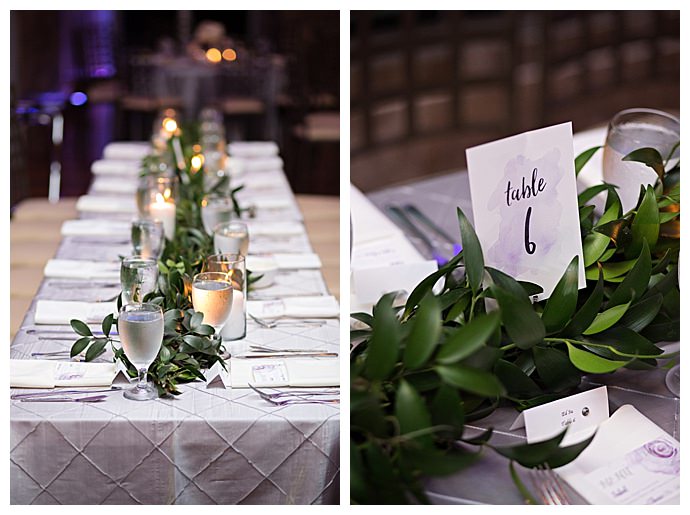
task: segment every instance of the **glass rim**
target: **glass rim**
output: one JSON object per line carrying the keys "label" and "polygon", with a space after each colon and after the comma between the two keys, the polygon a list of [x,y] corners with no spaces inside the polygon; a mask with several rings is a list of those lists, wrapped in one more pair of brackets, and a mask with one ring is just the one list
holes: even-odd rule
{"label": "glass rim", "polygon": [[148,312],[152,313],[156,312],[162,315],[163,311],[162,307],[156,304],[149,302],[132,302],[123,305],[118,311],[119,313],[132,312]]}
{"label": "glass rim", "polygon": [[192,284],[198,280],[208,280],[216,282],[223,282],[229,284],[232,288],[232,281],[227,277],[227,273],[223,272],[210,272],[201,272],[197,274],[193,277]]}
{"label": "glass rim", "polygon": [[230,263],[228,264],[237,263],[242,263],[246,262],[246,258],[243,254],[239,253],[218,253],[214,254],[210,254],[205,258],[205,262],[211,262],[212,258],[216,258],[222,256],[234,256],[234,258],[226,259],[213,259],[214,262],[221,263]]}
{"label": "glass rim", "polygon": [[162,221],[158,219],[154,218],[139,218],[132,220],[132,225],[151,225],[160,226],[162,229],[164,225]]}
{"label": "glass rim", "polygon": [[143,256],[138,254],[138,255],[129,256],[125,257],[122,261],[122,265],[128,264],[136,262],[145,262],[149,264],[157,265],[157,260],[154,258],[143,257]]}
{"label": "glass rim", "polygon": [[238,220],[232,220],[230,221],[217,223],[213,230],[214,235],[220,231],[225,231],[232,226],[239,227],[240,229],[248,234],[248,227],[246,223]]}
{"label": "glass rim", "polygon": [[609,127],[614,127],[619,125],[622,118],[630,115],[637,114],[654,115],[672,122],[680,126],[680,119],[677,117],[667,112],[651,108],[629,108],[618,112],[613,116],[609,124]]}

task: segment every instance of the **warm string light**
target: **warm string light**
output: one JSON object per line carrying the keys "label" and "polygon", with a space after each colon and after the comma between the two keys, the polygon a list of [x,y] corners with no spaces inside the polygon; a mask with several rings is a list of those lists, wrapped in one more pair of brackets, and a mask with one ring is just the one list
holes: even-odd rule
{"label": "warm string light", "polygon": [[206,57],[209,61],[213,63],[217,63],[221,61],[222,57],[220,50],[216,48],[209,48],[206,52]]}
{"label": "warm string light", "polygon": [[237,58],[237,53],[234,49],[230,48],[226,48],[222,53],[222,57],[227,61],[231,62],[236,60]]}
{"label": "warm string light", "polygon": [[170,118],[165,118],[162,123],[163,127],[168,133],[172,135],[174,133],[178,130],[178,126],[176,121],[174,119]]}
{"label": "warm string light", "polygon": [[204,163],[204,158],[203,154],[196,154],[191,157],[190,165],[191,164],[192,172],[197,172],[200,170]]}

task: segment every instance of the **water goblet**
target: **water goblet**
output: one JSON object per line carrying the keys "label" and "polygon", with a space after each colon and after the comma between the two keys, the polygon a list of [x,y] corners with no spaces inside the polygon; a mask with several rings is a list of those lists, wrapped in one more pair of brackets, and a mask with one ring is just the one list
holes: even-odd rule
{"label": "water goblet", "polygon": [[248,252],[249,242],[249,238],[247,225],[243,222],[231,221],[233,222],[220,223],[216,225],[213,232],[214,236],[214,247],[217,252],[228,254],[239,254],[246,256]]}
{"label": "water goblet", "polygon": [[201,216],[205,231],[210,235],[213,235],[214,228],[219,224],[231,221],[234,217],[234,206],[232,198],[229,196],[218,194],[209,194],[204,196],[201,202]]}
{"label": "water goblet", "polygon": [[145,258],[152,258],[158,260],[162,253],[165,240],[164,227],[162,222],[158,220],[148,219],[140,219],[132,222],[131,237],[135,255],[139,255]]}
{"label": "water goblet", "polygon": [[138,383],[132,388],[122,393],[126,399],[141,401],[153,399],[158,397],[157,389],[147,380],[147,369],[155,359],[162,345],[164,330],[164,317],[161,307],[150,303],[124,305],[119,311],[118,324],[119,337],[125,354],[128,359],[136,368],[138,372]]}
{"label": "water goblet", "polygon": [[120,274],[122,293],[122,299],[124,304],[135,303],[141,303],[146,295],[156,290],[158,278],[158,271],[157,260],[153,258],[146,258],[142,256],[133,256],[123,259],[121,266]]}

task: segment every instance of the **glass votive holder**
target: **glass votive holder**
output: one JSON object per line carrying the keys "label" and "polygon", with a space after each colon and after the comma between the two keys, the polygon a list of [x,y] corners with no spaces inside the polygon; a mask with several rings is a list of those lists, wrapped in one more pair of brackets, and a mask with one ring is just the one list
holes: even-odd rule
{"label": "glass votive holder", "polygon": [[175,229],[176,207],[178,180],[176,176],[158,175],[147,175],[141,178],[137,190],[137,203],[140,217],[158,220],[163,223],[165,237],[170,240],[174,239]]}
{"label": "glass votive holder", "polygon": [[163,224],[160,220],[148,219],[141,219],[132,221],[131,234],[131,238],[135,256],[139,255],[145,258],[159,259],[164,249],[165,237]]}
{"label": "glass votive holder", "polygon": [[237,221],[230,221],[232,222],[221,223],[215,226],[213,233],[214,235],[214,247],[217,252],[222,253],[239,254],[245,257],[248,253],[249,241],[248,227],[245,223]]}
{"label": "glass votive holder", "polygon": [[247,289],[246,264],[244,255],[234,253],[221,253],[208,256],[205,261],[204,271],[213,272],[221,272],[226,274],[233,287],[232,306],[231,312],[229,317],[221,331],[222,340],[237,340],[246,337]]}

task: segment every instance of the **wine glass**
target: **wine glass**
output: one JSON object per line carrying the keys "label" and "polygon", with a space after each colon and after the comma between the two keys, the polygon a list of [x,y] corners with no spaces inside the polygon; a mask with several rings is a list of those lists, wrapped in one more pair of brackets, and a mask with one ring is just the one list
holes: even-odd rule
{"label": "wine glass", "polygon": [[123,304],[136,303],[141,303],[146,295],[156,290],[158,278],[158,271],[157,260],[153,258],[147,258],[140,256],[134,256],[123,259],[120,271],[120,275]]}
{"label": "wine glass", "polygon": [[147,381],[147,369],[155,359],[162,345],[164,330],[164,317],[161,307],[150,303],[124,305],[119,311],[118,324],[118,330],[122,347],[127,358],[136,368],[138,372],[138,383],[131,389],[124,391],[124,398],[141,401],[153,399],[158,397],[158,393],[151,383]]}
{"label": "wine glass", "polygon": [[139,255],[145,258],[159,259],[163,250],[165,239],[163,223],[159,220],[147,219],[140,219],[132,222],[131,237],[135,255]]}
{"label": "wine glass", "polygon": [[212,326],[215,331],[215,336],[219,342],[223,340],[220,334],[221,330],[230,316],[233,303],[233,288],[227,273],[215,272],[203,272],[198,274],[193,278],[192,287],[192,303],[195,311],[203,313],[203,323]]}
{"label": "wine glass", "polygon": [[221,253],[212,255],[207,257],[204,264],[204,271],[213,272],[219,272],[226,276],[230,283],[233,289],[232,308],[230,315],[225,325],[222,329],[222,336],[224,340],[237,340],[246,337],[246,319],[247,279],[245,258],[242,254],[232,253]]}
{"label": "wine glass", "polygon": [[217,252],[228,254],[240,254],[244,256],[248,255],[249,240],[248,229],[246,223],[234,221],[216,225],[213,232],[214,236],[214,247]]}
{"label": "wine glass", "polygon": [[226,195],[214,194],[209,194],[203,197],[201,204],[201,216],[205,231],[210,235],[213,235],[214,229],[219,224],[232,220],[234,216],[234,206],[232,198]]}
{"label": "wine glass", "polygon": [[624,213],[636,207],[640,191],[640,186],[654,184],[657,177],[655,171],[640,162],[622,160],[630,152],[647,146],[656,149],[666,162],[666,169],[672,168],[680,160],[680,121],[675,117],[662,111],[636,108],[622,111],[616,114],[610,122],[603,156],[603,177],[605,182],[618,186],[617,192],[619,195]]}

